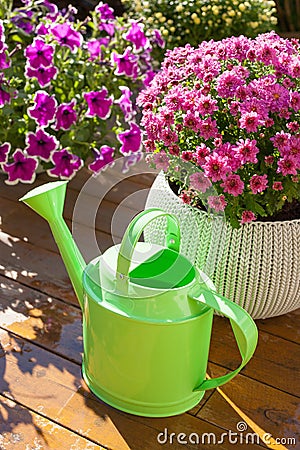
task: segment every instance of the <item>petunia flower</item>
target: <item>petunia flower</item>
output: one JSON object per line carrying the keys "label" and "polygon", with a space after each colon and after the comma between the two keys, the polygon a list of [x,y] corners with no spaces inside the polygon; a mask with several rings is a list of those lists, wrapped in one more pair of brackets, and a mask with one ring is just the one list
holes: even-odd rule
{"label": "petunia flower", "polygon": [[143,26],[137,22],[133,21],[130,30],[124,35],[125,39],[133,43],[137,51],[141,48],[145,48],[149,46],[149,39],[148,39],[143,31]]}
{"label": "petunia flower", "polygon": [[11,148],[11,144],[8,142],[6,142],[0,146],[0,164],[5,163],[7,162],[9,153]]}
{"label": "petunia flower", "polygon": [[59,105],[57,109],[55,119],[56,117],[55,129],[58,130],[60,129],[67,130],[72,126],[72,124],[76,122],[77,118],[77,114],[74,108],[76,103],[74,99],[72,102],[68,103],[63,103]]}
{"label": "petunia flower", "polygon": [[30,45],[25,49],[24,53],[28,61],[28,63],[32,68],[37,69],[41,66],[46,67],[51,66],[53,63],[54,47],[51,45],[45,43],[42,39],[36,38],[31,45]]}
{"label": "petunia flower", "polygon": [[24,183],[31,183],[35,180],[36,174],[35,172],[38,165],[38,160],[34,157],[28,157],[23,153],[21,149],[17,149],[13,155],[13,162],[2,165],[4,171],[8,173],[8,179],[4,182],[11,185],[17,184],[20,181]]}
{"label": "petunia flower", "polygon": [[36,121],[39,126],[47,126],[54,118],[57,106],[57,102],[55,98],[51,96],[46,92],[41,90],[36,92],[34,99],[35,104],[33,108],[28,108],[28,115]]}
{"label": "petunia flower", "polygon": [[44,36],[48,34],[49,32],[50,25],[49,24],[41,23],[36,27],[35,32],[36,34],[40,36]]}
{"label": "petunia flower", "polygon": [[67,23],[62,23],[64,24],[57,24],[52,27],[51,30],[52,33],[58,42],[59,45],[69,47],[73,53],[76,49],[76,48],[81,46],[83,41],[83,36],[72,27],[73,26]]}
{"label": "petunia flower", "polygon": [[85,117],[92,117],[97,116],[101,118],[101,119],[105,119],[109,117],[111,112],[111,108],[113,101],[113,96],[107,97],[108,91],[104,86],[100,91],[93,91],[83,94],[84,98],[88,105],[88,110]]}
{"label": "petunia flower", "polygon": [[100,57],[101,57],[101,44],[99,39],[92,39],[88,41],[87,46],[90,56],[89,60],[93,61],[94,60]]}
{"label": "petunia flower", "polygon": [[34,30],[34,26],[31,19],[33,15],[33,11],[22,11],[21,14],[17,14],[13,17],[11,19],[12,23],[16,26],[21,29],[27,34],[31,34]]}
{"label": "petunia flower", "polygon": [[95,149],[93,150],[96,156],[95,155],[95,160],[90,164],[89,164],[88,168],[94,172],[98,173],[105,169],[109,166],[111,166],[114,161],[114,153],[115,149],[111,147],[104,145],[105,146],[101,146],[100,151],[99,151]]}
{"label": "petunia flower", "polygon": [[47,133],[42,129],[37,129],[36,133],[30,132],[27,135],[25,141],[27,146],[25,149],[30,156],[37,156],[46,161],[49,161],[52,152],[58,148],[59,144],[55,137]]}
{"label": "petunia flower", "polygon": [[2,50],[0,52],[0,70],[3,70],[11,66],[11,62],[7,55],[6,51],[7,47],[8,46],[4,45]]}
{"label": "petunia flower", "polygon": [[2,106],[6,103],[10,103],[11,98],[9,93],[4,90],[1,85],[0,83],[0,106]]}
{"label": "petunia flower", "polygon": [[124,155],[127,155],[131,153],[135,153],[139,151],[141,149],[142,139],[142,133],[140,128],[136,123],[132,122],[131,121],[130,128],[130,129],[118,134],[117,137],[121,144],[120,152]]}
{"label": "petunia flower", "polygon": [[116,65],[116,69],[114,73],[117,75],[126,75],[126,76],[135,78],[137,77],[138,69],[137,61],[138,59],[131,51],[130,47],[127,47],[127,48],[122,55],[118,54],[115,52],[112,53],[112,64]]}
{"label": "petunia flower", "polygon": [[52,154],[51,159],[55,167],[47,171],[48,175],[53,176],[59,177],[63,179],[71,179],[76,173],[83,165],[83,162],[80,157],[71,153],[66,150],[68,149],[62,149],[61,151],[57,151]]}
{"label": "petunia flower", "polygon": [[138,153],[128,155],[128,156],[123,157],[123,163],[121,171],[123,174],[127,173],[130,169],[132,167],[142,160],[143,158],[143,154],[142,152],[138,152]]}
{"label": "petunia flower", "polygon": [[143,83],[145,87],[148,87],[155,76],[156,74],[157,73],[151,70],[148,70],[145,75],[143,79]]}
{"label": "petunia flower", "polygon": [[103,22],[99,24],[99,30],[102,30],[106,32],[109,36],[113,36],[115,31],[115,26],[113,22],[107,21],[109,22]]}
{"label": "petunia flower", "polygon": [[41,66],[37,69],[35,69],[29,66],[26,66],[25,71],[25,75],[29,78],[36,78],[38,82],[41,87],[45,87],[49,85],[50,84],[52,79],[55,79],[58,71],[56,67],[52,66],[46,67]]}
{"label": "petunia flower", "polygon": [[158,45],[159,47],[164,48],[165,46],[165,42],[163,38],[162,37],[161,33],[158,29],[154,29],[153,32],[154,43]]}
{"label": "petunia flower", "polygon": [[98,14],[99,13],[101,19],[104,20],[113,20],[115,19],[114,14],[114,9],[110,7],[107,3],[100,2],[95,8],[95,10]]}
{"label": "petunia flower", "polygon": [[119,89],[120,89],[122,93],[121,97],[117,100],[114,102],[119,105],[124,115],[124,119],[129,122],[133,117],[135,113],[133,107],[133,105],[130,98],[132,94],[131,90],[128,87],[124,86],[120,86]]}

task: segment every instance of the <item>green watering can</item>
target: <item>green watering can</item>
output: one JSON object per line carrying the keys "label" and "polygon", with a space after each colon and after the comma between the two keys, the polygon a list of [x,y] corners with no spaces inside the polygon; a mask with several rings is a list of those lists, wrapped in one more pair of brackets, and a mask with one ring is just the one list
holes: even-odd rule
{"label": "green watering can", "polygon": [[[48,221],[62,256],[83,312],[83,332],[84,352],[82,370],[84,380],[95,395],[107,403],[121,410],[141,416],[162,417],[183,413],[196,405],[204,395],[205,390],[218,387],[232,379],[247,363],[253,354],[257,343],[257,328],[248,313],[236,304],[217,294],[203,275],[180,252],[180,230],[176,217],[156,208],[143,211],[134,218],[128,227],[120,244],[112,247],[87,265],[80,253],[62,216],[66,185],[65,180],[46,184],[32,190],[21,199]],[[235,370],[221,377],[205,380],[214,310],[229,318],[242,358],[240,366]],[[145,227],[154,219],[166,217],[166,247],[156,246],[138,241]]]}

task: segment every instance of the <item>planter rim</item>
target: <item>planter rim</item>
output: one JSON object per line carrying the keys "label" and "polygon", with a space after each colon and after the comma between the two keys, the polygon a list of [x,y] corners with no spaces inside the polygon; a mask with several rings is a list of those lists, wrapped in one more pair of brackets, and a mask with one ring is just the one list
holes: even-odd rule
{"label": "planter rim", "polygon": [[[300,224],[300,219],[292,219],[294,220],[278,221],[261,221],[257,220],[250,223],[243,224],[242,227],[245,228],[261,226],[278,226],[291,225]],[[180,200],[179,197],[174,193],[170,187],[168,182],[167,182],[165,173],[162,170],[158,175],[158,177],[161,177],[164,181],[168,187],[170,193],[179,204]],[[210,216],[208,212],[194,207],[182,202],[182,206],[193,211],[197,211],[197,213],[205,215],[209,218]],[[233,230],[235,229],[231,227],[229,223],[224,220],[224,224],[225,225],[231,229]],[[221,220],[222,219],[217,217],[216,219],[217,219]]]}

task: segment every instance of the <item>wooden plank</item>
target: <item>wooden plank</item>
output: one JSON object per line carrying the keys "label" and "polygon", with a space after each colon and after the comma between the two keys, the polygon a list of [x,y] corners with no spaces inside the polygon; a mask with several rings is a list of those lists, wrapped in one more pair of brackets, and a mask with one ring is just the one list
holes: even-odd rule
{"label": "wooden plank", "polygon": [[[260,330],[258,346],[253,357],[243,370],[243,374],[293,395],[300,396],[300,376],[299,371],[300,349],[300,345]],[[240,358],[232,331],[228,320],[218,316],[214,318],[214,324],[212,336],[212,343],[209,356],[210,360],[230,369],[235,369],[240,364]]]}
{"label": "wooden plank", "polygon": [[264,331],[291,341],[300,344],[300,331],[299,327],[300,319],[300,308],[295,311],[286,314],[281,316],[265,319],[257,320],[256,323],[259,329],[260,330]]}
{"label": "wooden plank", "polygon": [[[243,425],[236,425],[243,421],[246,430],[242,433],[244,437],[247,432],[255,432],[262,436],[267,432],[274,438],[295,438],[298,446],[300,442],[300,433],[299,400],[293,396],[242,375],[238,375],[230,382],[218,389],[213,394],[197,414],[198,417],[216,425],[230,429],[234,432],[242,431]],[[215,377],[223,375],[225,373],[224,369],[210,363],[209,372],[210,376]],[[284,446],[275,446],[271,448],[287,448]],[[290,448],[297,448],[297,446],[291,446]]]}
{"label": "wooden plank", "polygon": [[[49,226],[45,220],[26,206],[22,204],[17,205],[16,209],[13,207],[14,203],[8,200],[0,198],[0,209],[1,213],[0,218],[0,231],[6,234],[22,240],[28,242],[38,247],[58,253],[58,249],[50,230]],[[102,251],[112,245],[112,239],[110,234],[96,230],[93,226],[88,228],[85,224],[75,223],[72,224],[70,220],[65,220],[70,230],[75,231],[74,235],[75,239],[78,238],[78,232],[76,235],[76,230],[80,227],[80,235],[85,245],[81,245],[81,247],[90,246],[90,242],[96,237],[96,241],[101,245]],[[116,239],[120,241],[119,237],[129,222],[137,212],[129,211],[127,221],[123,220],[121,225],[123,229],[118,234],[118,228],[121,229],[119,224],[117,228],[113,227],[113,234]],[[107,218],[106,227],[110,232],[109,222]],[[83,221],[88,223],[89,219],[85,216]],[[94,223],[90,220],[91,225]],[[6,213],[7,210],[11,212]]]}
{"label": "wooden plank", "polygon": [[100,450],[104,448],[66,429],[18,404],[13,401],[0,395],[0,416],[2,420],[0,420],[0,446],[1,450],[18,450],[41,449],[46,450],[51,449],[55,450],[59,449],[64,450]]}
{"label": "wooden plank", "polygon": [[8,235],[4,236],[2,235],[2,239],[0,243],[0,274],[34,288],[51,296],[57,297],[74,304],[78,305],[77,301],[69,279],[59,254],[42,249],[38,249],[30,243],[23,242],[18,238]]}
{"label": "wooden plank", "polygon": [[[101,445],[115,450],[132,448],[138,450],[161,448],[161,444],[157,441],[157,436],[167,428],[169,432],[182,433],[199,433],[212,432],[220,435],[223,430],[189,414],[184,414],[171,418],[150,419],[123,413],[105,404],[90,393],[81,378],[80,366],[45,350],[31,343],[23,341],[6,332],[2,331],[0,337],[3,352],[0,361],[0,392],[6,397],[12,399],[25,407],[38,412],[45,417],[74,432]],[[175,442],[172,448],[183,448]],[[217,448],[226,450],[226,446],[221,445]],[[241,445],[236,447],[243,449]]]}
{"label": "wooden plank", "polygon": [[82,342],[82,318],[80,309],[48,296],[38,291],[31,289],[5,277],[0,276],[0,327],[6,330],[11,331],[24,338],[32,341],[66,358],[81,364]]}

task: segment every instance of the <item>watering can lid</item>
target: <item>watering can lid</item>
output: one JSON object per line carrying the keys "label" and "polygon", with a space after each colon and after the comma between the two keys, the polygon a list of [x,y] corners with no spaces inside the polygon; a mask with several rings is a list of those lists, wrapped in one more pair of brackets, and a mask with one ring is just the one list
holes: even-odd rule
{"label": "watering can lid", "polygon": [[[128,317],[137,317],[144,320],[159,321],[181,321],[196,316],[203,312],[203,307],[199,306],[191,308],[186,295],[187,291],[196,281],[196,270],[189,260],[179,253],[180,237],[179,226],[176,217],[156,208],[141,213],[131,222],[126,231],[121,244],[111,247],[100,257],[88,265],[84,273],[84,288],[91,295],[93,299],[99,302],[107,302],[106,307]],[[159,246],[137,241],[145,227],[151,220],[167,216],[167,228],[166,247]]]}

